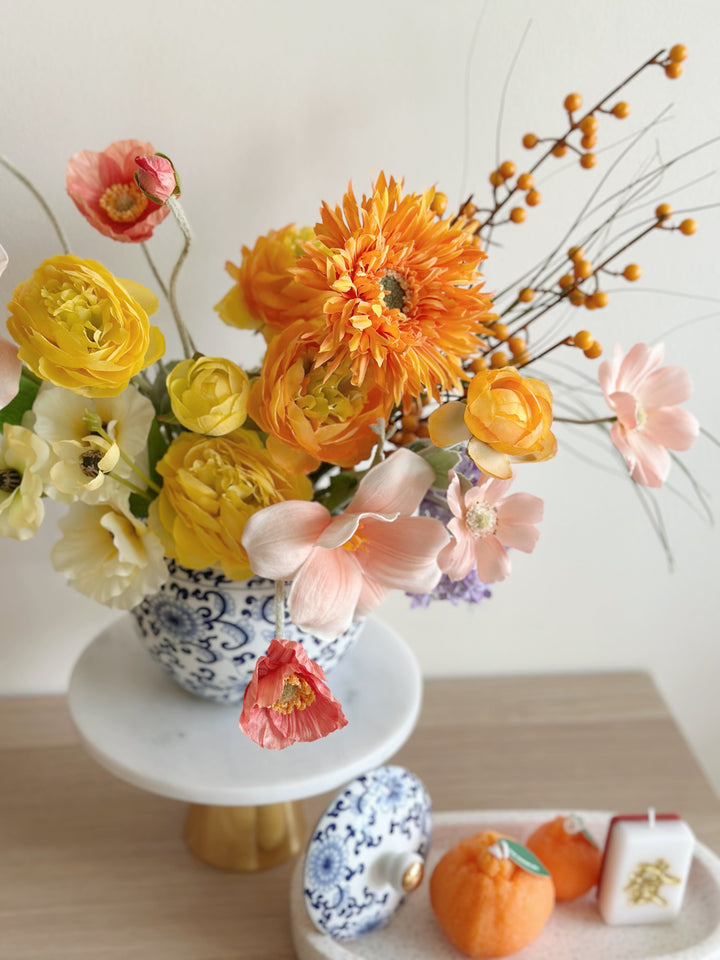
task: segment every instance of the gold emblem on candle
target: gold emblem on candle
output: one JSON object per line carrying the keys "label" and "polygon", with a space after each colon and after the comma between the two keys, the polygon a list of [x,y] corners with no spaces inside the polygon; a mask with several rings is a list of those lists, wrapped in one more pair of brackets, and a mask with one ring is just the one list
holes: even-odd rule
{"label": "gold emblem on candle", "polygon": [[660,893],[661,887],[666,884],[675,885],[681,882],[680,878],[674,876],[669,873],[670,865],[663,859],[659,859],[652,863],[640,863],[631,875],[628,883],[623,889],[628,895],[628,902],[633,905],[646,904],[654,904],[660,906],[667,906],[667,901]]}

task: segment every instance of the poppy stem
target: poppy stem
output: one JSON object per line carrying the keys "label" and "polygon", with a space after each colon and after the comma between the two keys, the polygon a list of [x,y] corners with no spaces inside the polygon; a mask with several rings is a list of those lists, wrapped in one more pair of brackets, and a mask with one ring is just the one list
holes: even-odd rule
{"label": "poppy stem", "polygon": [[51,222],[57,235],[59,241],[64,254],[68,255],[71,253],[69,244],[59,222],[44,197],[29,179],[4,155],[0,154],[0,165],[4,166],[14,176],[30,191],[40,204]]}
{"label": "poppy stem", "polygon": [[285,584],[283,580],[275,580],[275,603],[274,607],[275,619],[275,637],[278,639],[286,639],[285,632]]}
{"label": "poppy stem", "polygon": [[188,220],[180,203],[175,196],[171,196],[166,202],[172,213],[183,235],[184,241],[184,246],[171,274],[168,291],[168,299],[182,344],[186,359],[192,358],[196,350],[188,330],[182,319],[177,301],[177,294],[176,290],[179,273],[189,252],[192,241],[192,234]]}

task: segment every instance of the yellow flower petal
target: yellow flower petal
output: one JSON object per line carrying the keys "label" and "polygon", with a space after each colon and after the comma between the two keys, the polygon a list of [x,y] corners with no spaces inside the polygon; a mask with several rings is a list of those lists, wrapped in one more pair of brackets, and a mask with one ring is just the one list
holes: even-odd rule
{"label": "yellow flower petal", "polygon": [[512,468],[508,456],[494,450],[486,444],[473,437],[468,444],[467,453],[479,469],[488,475],[498,479],[508,479],[512,477]]}
{"label": "yellow flower petal", "polygon": [[450,446],[471,439],[471,433],[464,421],[465,405],[458,401],[451,401],[441,406],[430,415],[428,423],[430,438],[434,445],[440,447]]}

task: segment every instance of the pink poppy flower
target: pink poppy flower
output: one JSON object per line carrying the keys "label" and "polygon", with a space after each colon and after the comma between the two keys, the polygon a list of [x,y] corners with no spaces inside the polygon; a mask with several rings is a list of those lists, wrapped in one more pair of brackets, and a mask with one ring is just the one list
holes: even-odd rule
{"label": "pink poppy flower", "polygon": [[454,538],[441,552],[438,559],[441,570],[452,580],[463,580],[475,567],[480,580],[486,583],[493,583],[507,578],[511,571],[511,563],[506,548],[510,547],[531,553],[540,534],[535,525],[543,518],[543,500],[525,492],[505,496],[514,478],[502,480],[489,477],[483,478],[474,486],[466,478],[452,472],[446,501],[454,516],[447,525]]}
{"label": "pink poppy flower", "polygon": [[253,675],[246,689],[239,724],[243,732],[262,748],[283,749],[293,743],[317,740],[346,725],[347,721],[340,704],[332,695],[325,681],[324,671],[307,654],[299,642],[276,638],[272,640],[266,655],[258,659]]}
{"label": "pink poppy flower", "polygon": [[687,370],[678,366],[660,366],[664,358],[663,344],[652,347],[638,342],[625,356],[617,344],[612,360],[604,361],[599,368],[599,382],[607,403],[618,417],[611,429],[611,439],[627,463],[633,480],[638,484],[658,488],[667,478],[671,465],[669,450],[681,451],[688,450],[700,432],[698,422],[691,413],[676,406],[689,398],[693,389]]}
{"label": "pink poppy flower", "polygon": [[139,156],[135,158],[137,166],[134,176],[135,182],[143,193],[156,203],[163,204],[173,195],[178,195],[180,191],[174,167],[171,161],[163,153],[147,156]]}
{"label": "pink poppy flower", "polygon": [[103,152],[80,151],[70,159],[66,173],[67,191],[79,210],[92,226],[104,235],[122,242],[141,242],[150,239],[154,229],[169,213],[168,206],[156,204],[145,196],[134,180],[137,156],[156,153],[150,143],[129,139],[114,142]]}
{"label": "pink poppy flower", "polygon": [[292,500],[274,504],[250,516],[241,539],[253,571],[261,577],[294,581],[287,601],[292,622],[324,639],[332,639],[348,628],[351,622],[372,612],[394,588],[422,594],[434,589],[441,575],[436,556],[449,538],[441,523],[428,517],[411,517],[434,478],[434,471],[421,457],[403,448],[367,472],[344,513],[333,517],[321,503]]}

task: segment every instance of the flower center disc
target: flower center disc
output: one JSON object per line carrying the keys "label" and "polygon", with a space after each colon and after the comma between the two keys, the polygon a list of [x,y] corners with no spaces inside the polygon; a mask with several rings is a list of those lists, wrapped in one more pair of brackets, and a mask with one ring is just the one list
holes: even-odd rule
{"label": "flower center disc", "polygon": [[383,298],[386,307],[390,310],[396,309],[404,313],[409,291],[407,282],[401,274],[393,270],[388,270],[379,282],[384,291]]}
{"label": "flower center disc", "polygon": [[283,690],[279,699],[272,704],[272,710],[288,716],[295,709],[303,711],[315,701],[315,694],[307,681],[294,674],[285,678]]}
{"label": "flower center disc", "polygon": [[112,221],[130,223],[136,221],[144,212],[148,204],[148,200],[133,181],[126,183],[117,183],[106,189],[99,201],[99,205]]}
{"label": "flower center disc", "polygon": [[465,518],[466,526],[474,537],[481,538],[494,532],[497,524],[497,514],[495,510],[482,500],[472,504],[468,510]]}

